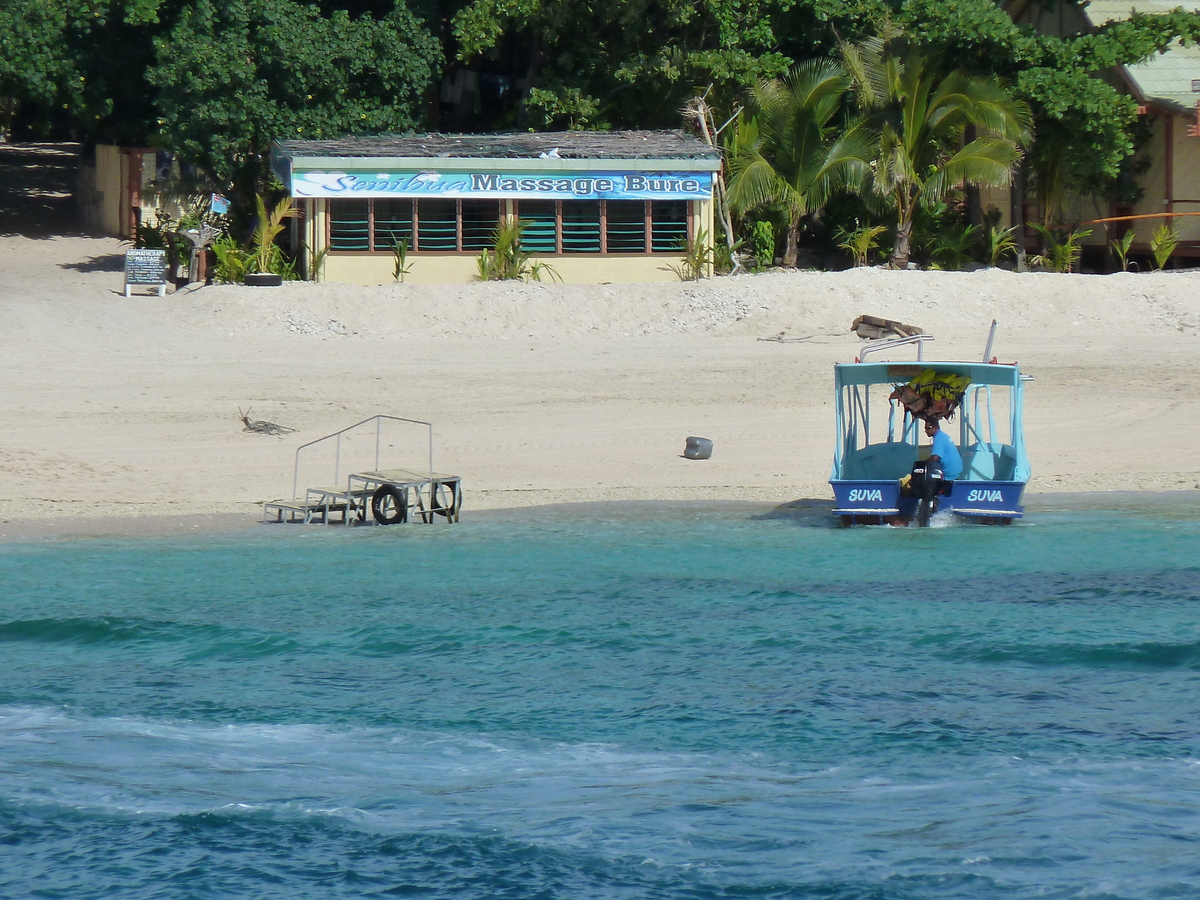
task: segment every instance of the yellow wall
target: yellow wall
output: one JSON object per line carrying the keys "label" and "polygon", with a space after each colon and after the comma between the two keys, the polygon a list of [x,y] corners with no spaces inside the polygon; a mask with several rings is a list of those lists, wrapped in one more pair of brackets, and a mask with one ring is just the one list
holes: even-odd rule
{"label": "yellow wall", "polygon": [[[1082,223],[1115,215],[1106,199],[1088,196],[1068,195],[1063,203],[1063,220],[1068,223]],[[1091,234],[1082,240],[1085,246],[1103,246],[1117,235],[1117,223],[1107,223],[1080,224],[1080,230],[1090,230]],[[1036,195],[1027,195],[1027,200],[1033,205],[1036,201]]]}
{"label": "yellow wall", "polygon": [[[1133,214],[1138,215],[1167,212],[1166,199],[1168,192],[1166,177],[1166,116],[1156,115],[1150,120],[1151,136],[1140,156],[1149,162],[1149,169],[1137,177],[1138,184],[1145,191],[1142,199],[1133,206]],[[1147,247],[1153,233],[1165,220],[1159,219],[1138,220],[1131,223],[1135,233],[1134,246]]]}
{"label": "yellow wall", "polygon": [[[678,277],[668,266],[680,264],[679,258],[670,254],[620,256],[616,255],[536,256],[531,258],[549,264],[564,283],[637,283],[679,281]],[[394,283],[393,273],[394,263],[390,254],[342,254],[329,254],[324,265],[324,281],[368,286]],[[405,279],[406,283],[426,284],[435,283],[468,283],[478,281],[476,257],[469,255],[449,255],[427,256],[412,253],[407,258],[411,269]],[[542,281],[547,283],[558,280],[544,272]]]}
{"label": "yellow wall", "polygon": [[982,212],[986,214],[992,206],[1000,211],[1001,217],[998,228],[1003,229],[1012,226],[1011,193],[1011,188],[1002,188],[980,187],[980,203]]}
{"label": "yellow wall", "polygon": [[[81,213],[85,223],[90,229],[113,236],[131,237],[130,212],[133,195],[129,181],[130,159],[142,158],[141,183],[135,186],[140,195],[141,222],[152,223],[155,219],[156,208],[161,199],[151,188],[155,174],[155,151],[125,148],[113,145],[96,145],[94,166],[86,166],[81,169],[78,188]],[[176,201],[167,205],[165,211],[177,219],[184,211],[184,207]]]}
{"label": "yellow wall", "polygon": [[[1132,206],[1132,215],[1148,215],[1168,212],[1168,197],[1174,200],[1173,211],[1180,213],[1200,213],[1200,138],[1187,136],[1188,129],[1196,123],[1194,115],[1171,114],[1164,111],[1150,116],[1151,137],[1139,156],[1150,164],[1145,172],[1136,177],[1144,193],[1140,201]],[[1151,235],[1165,222],[1170,222],[1179,234],[1181,242],[1200,242],[1200,216],[1180,216],[1172,219],[1154,218],[1133,221],[1135,252],[1148,252]],[[1106,199],[1084,196],[1069,196],[1064,203],[1063,216],[1065,221],[1082,223],[1115,215],[1115,207],[1127,204],[1110,204]],[[992,204],[1001,210],[1003,228],[1011,224],[1010,189],[982,189],[981,196],[983,210]],[[1080,226],[1093,232],[1084,242],[1087,246],[1104,246],[1121,232],[1120,223],[1094,223]],[[1173,185],[1167,185],[1167,151],[1168,135],[1173,149]],[[1026,196],[1027,203],[1035,203],[1035,194],[1031,189]],[[1172,120],[1171,129],[1166,126],[1168,115]]]}
{"label": "yellow wall", "polygon": [[[1188,137],[1187,130],[1195,121],[1194,116],[1160,112],[1151,118],[1151,137],[1140,156],[1149,162],[1149,168],[1136,179],[1145,192],[1140,201],[1133,206],[1133,215],[1150,215],[1173,211],[1179,213],[1200,212],[1200,138]],[[1178,233],[1182,242],[1200,242],[1200,217],[1181,216],[1169,219],[1157,218],[1138,220],[1131,223],[1135,231],[1134,247],[1144,251],[1149,247],[1151,236],[1165,222],[1170,223]],[[1094,203],[1077,200],[1070,214],[1078,221],[1112,215],[1105,205],[1099,213]],[[1105,225],[1093,225],[1094,232],[1087,243],[1101,243]],[[1170,185],[1167,180],[1167,149],[1169,141],[1173,155]],[[1109,223],[1108,239],[1115,239],[1118,223]]]}
{"label": "yellow wall", "polygon": [[[1174,186],[1173,195],[1175,213],[1200,213],[1200,137],[1188,137],[1188,128],[1196,124],[1195,113],[1188,115],[1178,115],[1174,117],[1173,137],[1174,150],[1173,169]],[[1200,216],[1182,216],[1171,220],[1179,234],[1181,241],[1200,241]]]}
{"label": "yellow wall", "polygon": [[106,234],[117,236],[127,236],[128,229],[122,215],[123,207],[122,199],[123,195],[122,187],[126,177],[125,166],[126,161],[119,147],[110,145],[96,145],[96,164],[95,189],[99,195],[98,214],[98,227]]}
{"label": "yellow wall", "polygon": [[703,232],[706,240],[706,244],[711,248],[714,244],[715,212],[715,202],[695,202],[692,207],[694,211],[694,218],[691,233],[695,236]]}

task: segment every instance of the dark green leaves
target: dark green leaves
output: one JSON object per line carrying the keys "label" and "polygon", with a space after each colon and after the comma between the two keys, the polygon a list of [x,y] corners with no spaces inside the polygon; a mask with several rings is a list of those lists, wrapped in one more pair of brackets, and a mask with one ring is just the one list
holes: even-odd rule
{"label": "dark green leaves", "polygon": [[352,18],[342,9],[323,15],[318,8],[285,0],[199,0],[156,45],[156,64],[150,76],[159,93],[159,126],[164,143],[184,157],[203,166],[219,181],[238,181],[252,193],[266,181],[266,155],[273,138],[330,138],[348,134],[405,131],[419,126],[423,92],[436,74],[441,51],[427,29],[400,3],[380,21],[367,16]]}

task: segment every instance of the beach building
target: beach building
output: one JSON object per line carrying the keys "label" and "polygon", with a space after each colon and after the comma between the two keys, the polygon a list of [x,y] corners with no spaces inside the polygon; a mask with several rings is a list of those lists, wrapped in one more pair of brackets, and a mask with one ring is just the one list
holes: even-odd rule
{"label": "beach building", "polygon": [[293,249],[324,260],[320,280],[366,285],[394,282],[398,242],[407,248],[405,282],[462,283],[479,280],[479,254],[492,249],[497,227],[520,219],[524,226],[521,243],[533,262],[548,264],[559,279],[572,283],[626,283],[679,280],[676,271],[688,242],[713,242],[713,183],[721,164],[718,151],[681,132],[628,131],[495,134],[434,134],[275,141],[271,166],[296,201],[299,214],[292,224]]}
{"label": "beach building", "polygon": [[[1121,200],[1083,196],[1068,197],[1062,213],[1066,222],[1083,222],[1110,217],[1155,216],[1131,221],[1084,225],[1093,231],[1083,244],[1097,260],[1109,241],[1123,236],[1131,227],[1135,234],[1131,255],[1150,256],[1150,236],[1165,222],[1172,224],[1181,237],[1174,255],[1176,259],[1200,258],[1200,216],[1162,217],[1162,213],[1200,213],[1200,47],[1174,43],[1166,52],[1137,65],[1115,67],[1103,77],[1136,100],[1139,112],[1148,126],[1149,136],[1139,155],[1145,166],[1134,175],[1139,199]],[[1176,0],[1093,0],[1085,5],[1034,0],[1008,0],[1004,7],[1016,23],[1030,25],[1039,32],[1058,37],[1092,32],[1106,23],[1123,20],[1136,11],[1143,14],[1163,14],[1181,6]],[[1040,220],[1040,212],[1032,195],[1016,196],[1010,204],[1007,192],[992,192],[993,196],[983,200],[1026,222]],[[1031,245],[1037,242],[1031,229],[1026,236]]]}
{"label": "beach building", "polygon": [[153,222],[155,209],[160,200],[156,183],[160,178],[160,169],[171,164],[170,156],[154,148],[137,148],[103,145],[85,146],[80,163],[76,194],[83,223],[92,232],[127,238],[133,236],[140,222]]}

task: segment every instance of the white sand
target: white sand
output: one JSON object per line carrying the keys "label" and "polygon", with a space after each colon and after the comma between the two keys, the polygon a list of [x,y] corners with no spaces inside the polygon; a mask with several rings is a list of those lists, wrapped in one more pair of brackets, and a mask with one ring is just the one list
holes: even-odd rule
{"label": "white sand", "polygon": [[[0,442],[0,532],[79,530],[78,522],[126,517],[257,517],[260,501],[291,495],[294,451],[301,444],[380,412],[434,422],[436,467],[463,477],[467,510],[559,502],[628,499],[724,499],[777,501],[832,497],[827,484],[832,448],[831,365],[853,359],[861,344],[847,329],[862,312],[918,324],[936,336],[936,357],[979,358],[993,317],[1001,322],[994,353],[1037,377],[1025,395],[1027,441],[1034,472],[1030,492],[1200,489],[1200,273],[1089,276],[881,271],[769,274],[681,285],[601,286],[513,285],[358,287],[296,284],[277,289],[218,287],[123,298],[119,242],[113,239],[0,237],[0,408],[4,429]],[[283,439],[243,432],[238,408],[297,430]],[[691,462],[679,456],[690,433],[714,440],[712,460]],[[420,439],[406,463],[423,465]],[[788,341],[760,341],[783,332]]]}

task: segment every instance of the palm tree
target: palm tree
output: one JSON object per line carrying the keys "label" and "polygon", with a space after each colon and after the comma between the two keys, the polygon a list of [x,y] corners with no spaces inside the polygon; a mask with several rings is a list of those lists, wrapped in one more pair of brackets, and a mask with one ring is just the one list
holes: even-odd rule
{"label": "palm tree", "polygon": [[835,124],[851,81],[836,61],[820,59],[802,62],[782,78],[763,81],[752,90],[749,108],[737,121],[726,149],[729,162],[728,202],[738,214],[761,208],[782,209],[788,226],[783,265],[795,266],[803,217],[816,213],[838,187],[846,184],[865,171],[863,161],[866,151],[859,134],[836,136]]}
{"label": "palm tree", "polygon": [[[1008,184],[1031,134],[1031,117],[1027,105],[1012,98],[998,78],[973,76],[960,69],[942,77],[931,60],[907,45],[902,33],[887,25],[880,35],[856,45],[841,45],[842,62],[852,80],[863,115],[849,134],[869,137],[875,149],[870,162],[870,193],[896,211],[897,223],[891,263],[896,268],[906,266],[911,252],[912,225],[917,208],[942,201],[950,192],[967,184],[1000,187]],[[974,126],[979,136],[963,142],[967,126]]]}

